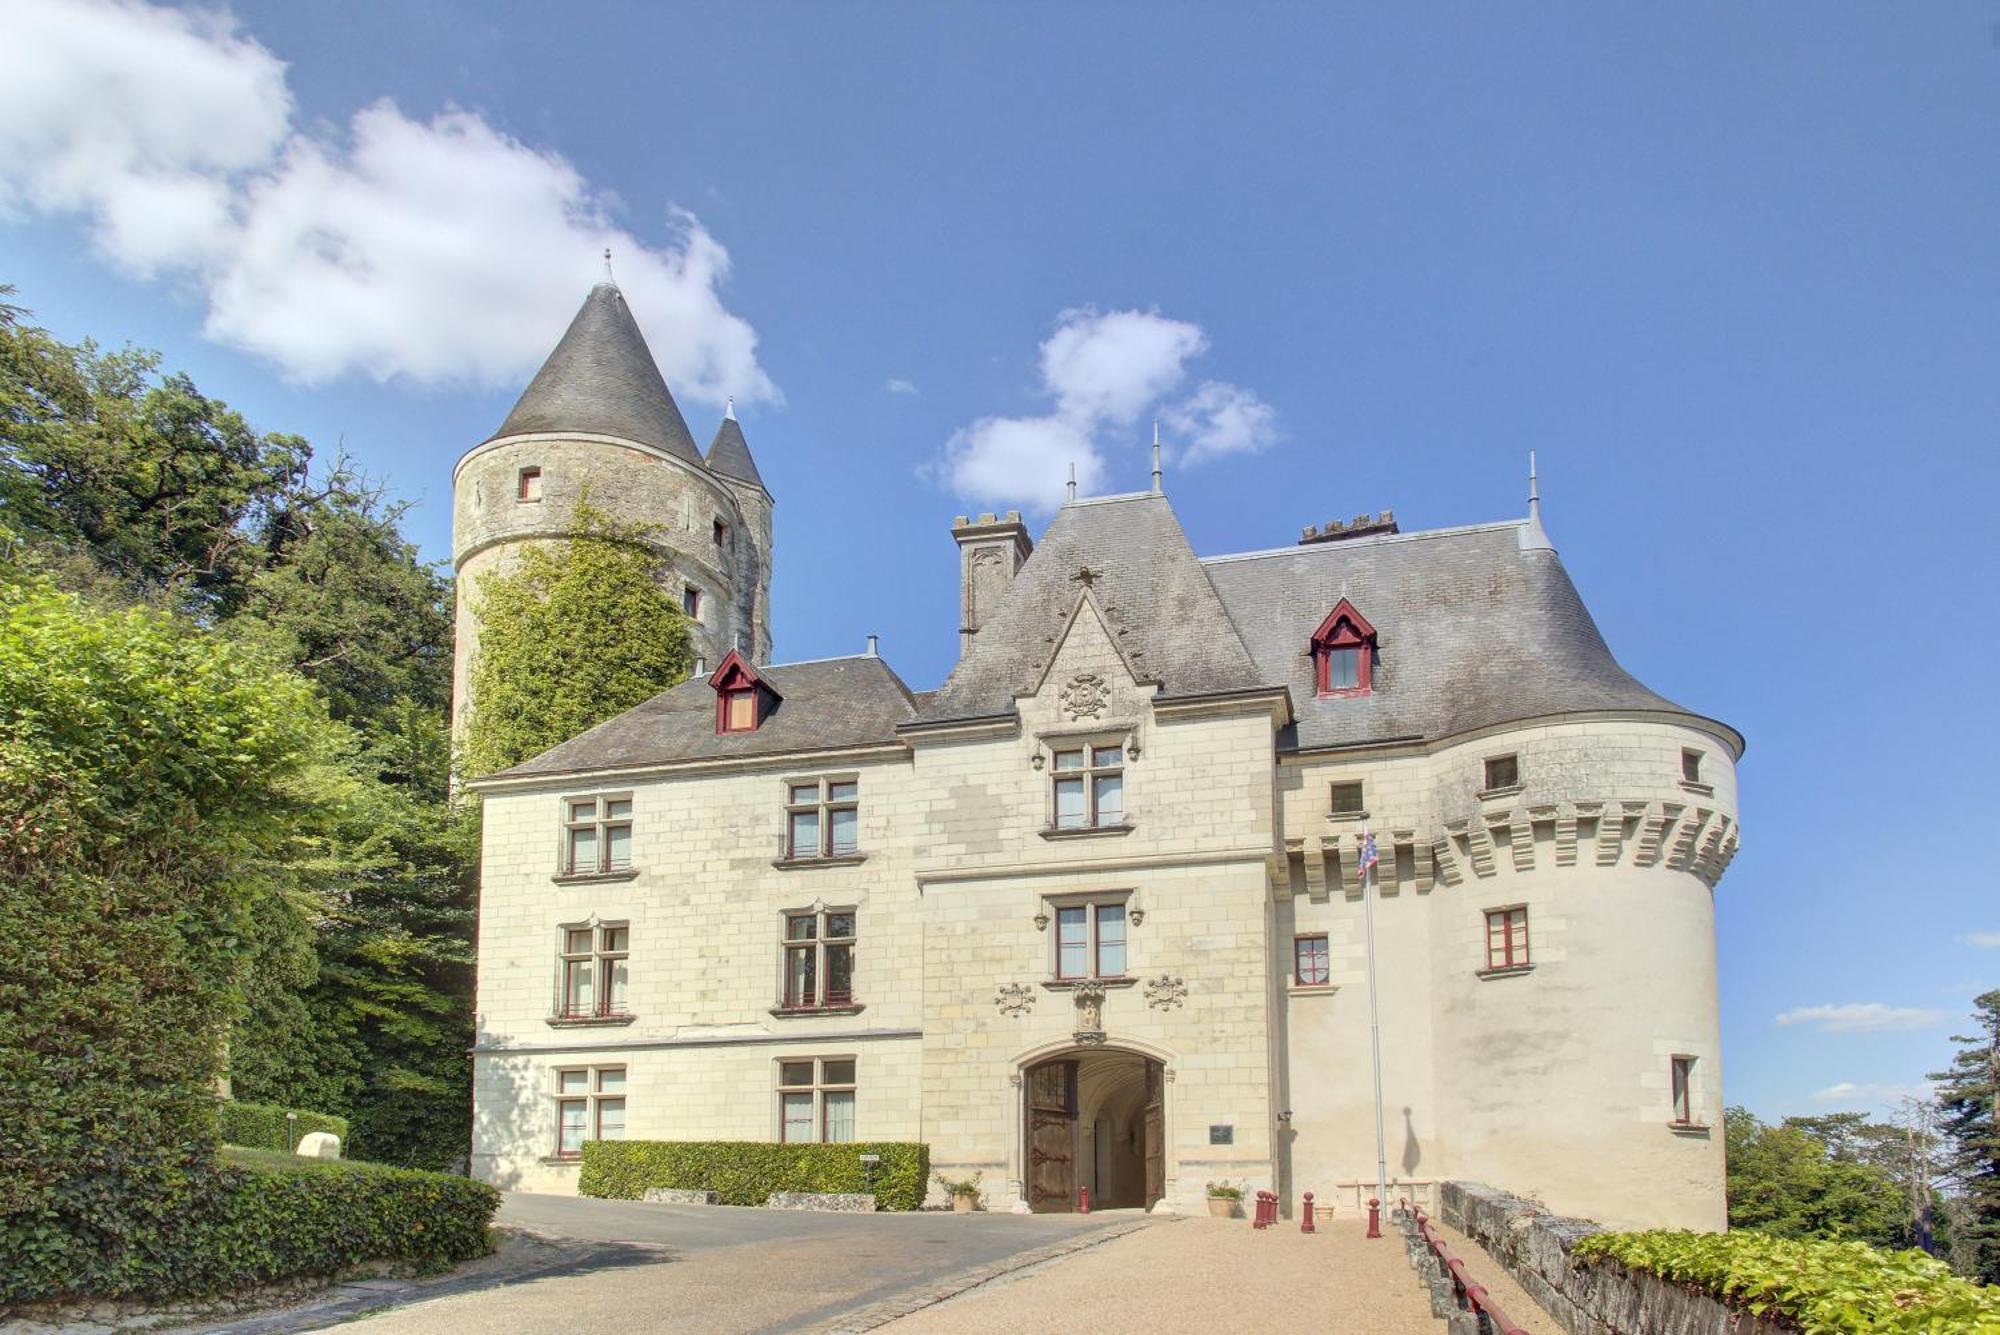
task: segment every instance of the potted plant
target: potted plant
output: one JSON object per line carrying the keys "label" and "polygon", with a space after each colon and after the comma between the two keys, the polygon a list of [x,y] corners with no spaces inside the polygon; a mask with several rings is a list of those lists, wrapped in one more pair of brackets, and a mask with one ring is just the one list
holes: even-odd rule
{"label": "potted plant", "polygon": [[1226,1181],[1212,1182],[1207,1183],[1207,1201],[1211,1216],[1219,1218],[1234,1218],[1237,1207],[1243,1197],[1243,1188],[1239,1185],[1232,1185]]}
{"label": "potted plant", "polygon": [[940,1173],[935,1175],[936,1181],[951,1198],[954,1212],[961,1213],[972,1212],[978,1208],[981,1195],[981,1173],[975,1172],[970,1178],[953,1180]]}

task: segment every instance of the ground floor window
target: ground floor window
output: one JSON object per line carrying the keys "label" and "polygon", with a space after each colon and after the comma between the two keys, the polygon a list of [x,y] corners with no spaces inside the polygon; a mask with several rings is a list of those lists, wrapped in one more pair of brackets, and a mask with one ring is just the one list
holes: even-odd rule
{"label": "ground floor window", "polygon": [[619,1066],[560,1069],[556,1072],[557,1118],[557,1153],[559,1157],[571,1158],[580,1156],[586,1140],[621,1140],[625,1138],[626,1069]]}
{"label": "ground floor window", "polygon": [[778,1064],[778,1089],[780,1140],[785,1143],[831,1142],[843,1143],[855,1140],[856,1062],[853,1058],[782,1059]]}

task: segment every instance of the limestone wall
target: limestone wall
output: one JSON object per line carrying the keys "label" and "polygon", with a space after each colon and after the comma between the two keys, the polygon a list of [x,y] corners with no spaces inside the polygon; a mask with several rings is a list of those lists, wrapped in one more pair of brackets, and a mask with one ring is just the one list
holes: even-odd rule
{"label": "limestone wall", "polygon": [[[774,764],[727,773],[687,773],[627,783],[556,783],[487,797],[479,938],[473,1171],[486,1180],[544,1190],[565,1190],[575,1168],[541,1161],[555,1149],[554,1072],[558,1067],[621,1064],[628,1070],[627,1135],[634,1138],[776,1138],[776,1062],[803,1056],[856,1058],[858,1138],[915,1139],[918,1128],[918,1029],[923,1005],[921,918],[897,812],[910,802],[911,766],[899,758],[852,763]],[[854,1015],[780,1016],[782,915],[817,904],[857,913]],[[560,928],[592,921],[630,924],[629,1024],[568,1027],[550,1023],[558,1004]],[[860,789],[859,863],[780,869],[786,786],[791,779],[854,777]],[[633,878],[573,881],[558,876],[562,799],[610,791],[633,795]]]}
{"label": "limestone wall", "polygon": [[1572,1260],[1571,1249],[1577,1239],[1601,1230],[1597,1222],[1554,1214],[1542,1204],[1475,1182],[1450,1181],[1440,1187],[1442,1221],[1478,1242],[1569,1335],[1781,1335],[1790,1329],[1732,1309],[1714,1299],[1612,1263],[1584,1266]]}
{"label": "limestone wall", "polygon": [[[1363,826],[1375,830],[1382,857],[1376,910],[1389,1177],[1411,1179],[1477,1173],[1618,1226],[1724,1226],[1719,1020],[1716,1005],[1712,886],[1735,847],[1734,770],[1724,741],[1692,726],[1648,720],[1603,720],[1497,731],[1426,754],[1378,754],[1284,765],[1279,782],[1289,865],[1277,886],[1273,953],[1287,964],[1294,934],[1328,935],[1332,988],[1284,987],[1290,1193],[1375,1177],[1363,914],[1353,851]],[[1487,971],[1485,911],[1517,905],[1528,908],[1531,968]],[[1671,1125],[1670,1064],[1676,1055],[1694,1057],[1695,1127]],[[1482,796],[1483,760],[1498,753],[1519,757],[1520,789]],[[1367,819],[1328,819],[1330,783],[1364,782]],[[1702,751],[1701,784],[1682,782],[1682,749]]]}

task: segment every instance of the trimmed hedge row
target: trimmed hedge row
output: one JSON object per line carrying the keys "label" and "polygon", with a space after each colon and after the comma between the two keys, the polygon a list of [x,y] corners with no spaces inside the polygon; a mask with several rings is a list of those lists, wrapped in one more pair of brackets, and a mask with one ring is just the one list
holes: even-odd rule
{"label": "trimmed hedge row", "polygon": [[[218,1129],[220,1141],[226,1145],[291,1153],[296,1150],[298,1139],[311,1132],[329,1132],[341,1138],[344,1152],[348,1138],[348,1121],[343,1117],[265,1104],[224,1100],[218,1104]],[[297,1117],[295,1125],[287,1127],[287,1114]]]}
{"label": "trimmed hedge row", "polygon": [[[621,1199],[639,1199],[647,1188],[714,1190],[723,1204],[761,1207],[773,1192],[858,1193],[873,1191],[881,1210],[916,1210],[925,1198],[929,1176],[929,1150],[927,1144],[903,1142],[821,1144],[783,1144],[760,1142],[589,1141],[584,1144],[578,1191],[581,1195]],[[871,1176],[863,1171],[862,1154],[879,1155]]]}
{"label": "trimmed hedge row", "polygon": [[232,1153],[216,1166],[183,1176],[171,1195],[152,1201],[148,1227],[115,1236],[85,1237],[36,1229],[34,1219],[9,1219],[0,1232],[0,1316],[13,1304],[78,1298],[167,1300],[211,1296],[278,1280],[328,1276],[364,1262],[390,1260],[432,1274],[491,1251],[487,1228],[501,1198],[492,1186],[455,1176],[340,1160],[303,1159],[271,1153]]}
{"label": "trimmed hedge row", "polygon": [[1572,1254],[1587,1263],[1609,1260],[1709,1294],[1755,1316],[1780,1319],[1814,1335],[1886,1335],[1893,1332],[2000,1332],[2000,1291],[1956,1276],[1944,1263],[1917,1250],[1883,1251],[1865,1243],[1783,1239],[1745,1229],[1723,1234],[1660,1230],[1636,1233],[1600,1233],[1578,1239]]}

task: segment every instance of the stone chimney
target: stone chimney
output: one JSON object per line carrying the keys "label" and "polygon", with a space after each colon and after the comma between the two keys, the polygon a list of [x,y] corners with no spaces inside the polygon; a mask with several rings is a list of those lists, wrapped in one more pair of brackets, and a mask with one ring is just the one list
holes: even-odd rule
{"label": "stone chimney", "polygon": [[1303,529],[1300,546],[1339,541],[1359,537],[1398,533],[1398,526],[1391,510],[1383,510],[1373,518],[1364,513],[1347,522],[1331,519],[1323,527],[1307,526]]}
{"label": "stone chimney", "polygon": [[1001,518],[990,512],[979,515],[976,521],[963,516],[954,517],[952,529],[961,554],[961,658],[970,648],[973,638],[1031,552],[1032,543],[1018,511],[1009,511]]}

